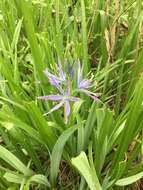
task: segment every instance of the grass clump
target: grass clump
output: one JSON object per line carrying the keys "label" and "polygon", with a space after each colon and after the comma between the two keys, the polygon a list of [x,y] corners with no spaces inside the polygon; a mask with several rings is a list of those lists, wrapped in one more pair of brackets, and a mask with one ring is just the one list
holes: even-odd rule
{"label": "grass clump", "polygon": [[143,5],[141,0],[120,1],[116,0],[109,1],[67,0],[8,0],[0,0],[0,7],[0,190],[57,189],[85,190],[142,189],[142,162],[143,92],[143,82],[142,67],[143,61],[142,36],[142,21]]}

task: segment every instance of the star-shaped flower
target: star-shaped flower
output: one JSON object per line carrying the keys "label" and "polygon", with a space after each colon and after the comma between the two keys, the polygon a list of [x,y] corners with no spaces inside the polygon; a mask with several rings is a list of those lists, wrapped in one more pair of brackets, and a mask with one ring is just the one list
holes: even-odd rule
{"label": "star-shaped flower", "polygon": [[[73,102],[80,101],[80,98],[73,96],[70,95],[74,93],[74,89],[73,88],[73,93],[70,92],[70,84],[72,87],[72,80],[74,80],[74,78],[73,76],[76,70],[75,64],[73,64],[71,70],[69,66],[68,72],[65,73],[62,69],[62,66],[60,62],[59,63],[57,67],[58,75],[55,75],[49,72],[46,68],[44,72],[47,77],[48,77],[50,84],[56,88],[58,90],[59,94],[53,94],[45,96],[39,96],[38,99],[45,100],[47,100],[58,101],[59,103],[46,113],[43,115],[46,115],[52,112],[57,110],[63,106],[65,111],[64,112],[65,122],[67,125],[69,115],[70,115],[71,110],[70,109],[70,102]],[[92,83],[92,79],[84,79],[82,78],[83,70],[83,64],[81,68],[81,66],[79,60],[78,63],[77,79],[77,83],[78,89],[77,90],[84,93],[92,98],[97,101],[98,100],[98,94],[92,92],[87,89],[90,88]],[[75,90],[76,92],[76,89]]]}
{"label": "star-shaped flower", "polygon": [[50,110],[46,113],[43,115],[46,115],[50,113],[59,109],[60,107],[64,106],[65,112],[65,121],[66,125],[68,122],[68,118],[70,114],[70,102],[73,102],[80,101],[80,98],[72,96],[70,96],[70,88],[68,83],[67,85],[66,92],[63,93],[63,90],[62,93],[59,95],[51,94],[53,95],[42,96],[38,97],[38,99],[45,100],[59,101],[60,102],[56,105]]}
{"label": "star-shaped flower", "polygon": [[61,83],[65,83],[66,81],[66,75],[63,71],[62,69],[62,65],[59,63],[57,68],[58,70],[59,76],[57,76],[49,72],[48,69],[46,69],[44,70],[44,74],[48,77],[50,84],[56,87],[60,92],[61,93],[63,94],[63,90],[60,85]]}
{"label": "star-shaped flower", "polygon": [[83,64],[81,67],[80,61],[78,61],[78,65],[77,80],[77,85],[79,90],[92,98],[97,101],[98,99],[99,101],[98,96],[97,94],[92,92],[87,89],[90,88],[92,83],[92,79],[84,79],[82,78],[83,72]]}

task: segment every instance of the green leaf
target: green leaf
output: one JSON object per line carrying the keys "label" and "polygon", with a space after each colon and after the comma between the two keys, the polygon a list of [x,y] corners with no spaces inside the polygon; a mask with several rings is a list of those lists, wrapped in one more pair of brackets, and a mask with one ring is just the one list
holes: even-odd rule
{"label": "green leaf", "polygon": [[30,183],[33,183],[34,182],[38,184],[44,185],[48,187],[50,187],[50,184],[46,176],[39,174],[32,176],[29,180]]}
{"label": "green leaf", "polygon": [[84,147],[86,148],[87,145],[91,134],[92,133],[92,129],[93,129],[96,119],[96,114],[95,110],[96,110],[97,103],[94,101],[92,104],[92,105],[89,112],[87,120],[85,125],[84,134],[85,135],[84,140]]}
{"label": "green leaf", "polygon": [[52,148],[54,145],[56,141],[56,136],[53,131],[53,130],[50,126],[49,127],[47,122],[46,120],[42,115],[39,108],[36,106],[34,102],[31,102],[26,105],[26,106],[33,121],[35,123],[40,135],[41,135],[41,137],[45,143],[50,147],[48,148]]}
{"label": "green leaf", "polygon": [[38,42],[36,36],[34,25],[32,14],[33,14],[32,9],[31,3],[30,2],[25,0],[21,1],[15,0],[15,3],[17,7],[18,12],[19,10],[19,15],[23,16],[24,20],[24,25],[27,35],[30,45],[32,53],[33,58],[34,60],[34,64],[37,70],[37,72],[39,75],[40,80],[44,82],[45,80],[45,78],[43,74],[44,66],[43,62],[42,61],[42,57],[41,50],[38,44]]}
{"label": "green leaf", "polygon": [[76,127],[71,127],[73,128],[70,128],[64,131],[57,141],[53,149],[51,157],[51,165],[50,174],[51,184],[54,186],[56,182],[57,174],[58,176],[59,166],[60,162],[64,147],[66,142],[69,138],[77,129]]}
{"label": "green leaf", "polygon": [[87,36],[86,19],[85,4],[83,0],[79,1],[81,2],[81,6],[82,20],[82,45],[83,55],[82,53],[84,66],[85,67],[84,70],[84,74],[86,77],[86,75],[89,71],[88,56],[88,48],[87,43],[88,45]]}
{"label": "green leaf", "polygon": [[17,45],[19,37],[22,24],[22,19],[19,20],[14,33],[13,38],[11,45],[11,51],[13,52],[14,49]]}
{"label": "green leaf", "polygon": [[134,94],[130,107],[127,117],[127,118],[124,129],[123,128],[122,133],[120,139],[119,146],[113,159],[112,164],[112,175],[115,176],[116,174],[116,169],[121,161],[123,160],[125,152],[127,151],[129,145],[132,141],[134,137],[136,129],[137,131],[139,126],[140,125],[136,125],[138,124],[138,119],[140,119],[140,115],[142,110],[142,104],[141,106],[143,99],[143,84],[142,86],[143,80],[143,75],[142,75],[139,80],[137,84],[135,89]]}
{"label": "green leaf", "polygon": [[79,112],[80,109],[84,101],[82,100],[75,102],[73,106],[73,109],[72,114],[73,118],[76,117]]}
{"label": "green leaf", "polygon": [[22,175],[21,175],[14,173],[10,172],[6,172],[4,175],[4,177],[7,181],[12,183],[21,184],[21,182],[24,181],[22,180],[26,178]]}
{"label": "green leaf", "polygon": [[21,184],[23,180],[25,185],[26,183],[26,185],[35,183],[43,185],[47,187],[50,187],[50,184],[45,176],[40,174],[33,175],[32,177],[28,178],[23,175],[12,172],[6,172],[4,175],[4,177],[7,181],[12,183]]}
{"label": "green leaf", "polygon": [[143,176],[143,172],[141,172],[137,174],[129,177],[123,178],[119,180],[115,183],[117,186],[126,186],[136,182],[136,181],[140,180]]}
{"label": "green leaf", "polygon": [[[8,125],[13,127],[22,129],[23,130],[29,134],[29,136],[33,138],[38,142],[42,144],[44,144],[44,141],[43,143],[42,139],[37,131],[33,128],[20,120],[16,117],[14,116],[16,115],[11,115],[11,113],[7,112],[9,113],[5,112],[7,113],[3,112],[0,112],[0,118],[6,120],[6,123],[8,123]],[[7,125],[3,126],[6,127],[7,127]]]}
{"label": "green leaf", "polygon": [[14,168],[22,173],[26,176],[31,176],[33,172],[24,165],[17,157],[5,148],[4,147],[0,145],[0,158],[2,159],[9,164]]}
{"label": "green leaf", "polygon": [[80,155],[74,158],[72,158],[71,162],[78,170],[81,174],[82,174],[91,190],[102,190],[102,188],[101,187],[95,171],[96,170],[91,169],[91,168],[88,161],[86,154],[83,152],[81,152]]}

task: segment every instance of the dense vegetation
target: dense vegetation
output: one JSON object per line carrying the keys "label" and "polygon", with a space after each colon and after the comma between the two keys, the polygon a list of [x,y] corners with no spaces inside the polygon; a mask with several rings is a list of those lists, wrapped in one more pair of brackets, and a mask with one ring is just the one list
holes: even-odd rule
{"label": "dense vegetation", "polygon": [[143,77],[142,73],[143,61],[143,47],[142,43],[143,35],[143,4],[141,0],[26,0],[0,0],[0,7],[0,190],[28,190],[32,189],[83,190],[105,190],[142,189],[143,165],[142,159],[143,153],[143,138],[142,134],[143,124]]}

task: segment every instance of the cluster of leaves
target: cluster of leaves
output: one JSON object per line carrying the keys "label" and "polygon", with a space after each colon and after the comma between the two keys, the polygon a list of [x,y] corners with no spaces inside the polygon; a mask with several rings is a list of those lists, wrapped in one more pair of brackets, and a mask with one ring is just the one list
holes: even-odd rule
{"label": "cluster of leaves", "polygon": [[[1,0],[0,3],[0,189],[5,190],[52,189],[103,190],[124,189],[130,185],[143,177],[142,149],[143,109],[143,80],[142,69],[143,59],[142,32],[143,6],[141,0],[131,0],[125,1],[113,0],[109,1],[105,0],[52,0]],[[70,71],[74,65],[76,67],[78,60],[84,65],[83,76],[85,79],[92,75],[92,92],[100,94],[99,101],[95,101],[78,91],[78,96],[82,100],[74,102],[70,102],[70,115],[67,123],[64,122],[62,108],[45,116],[43,114],[51,109],[55,104],[50,101],[40,101],[36,98],[38,97],[57,93],[56,88],[52,87],[43,72],[47,67],[50,72],[55,70],[60,59],[64,71],[67,69]],[[73,86],[77,84],[77,78],[73,77]],[[65,62],[69,62],[67,68]]]}

